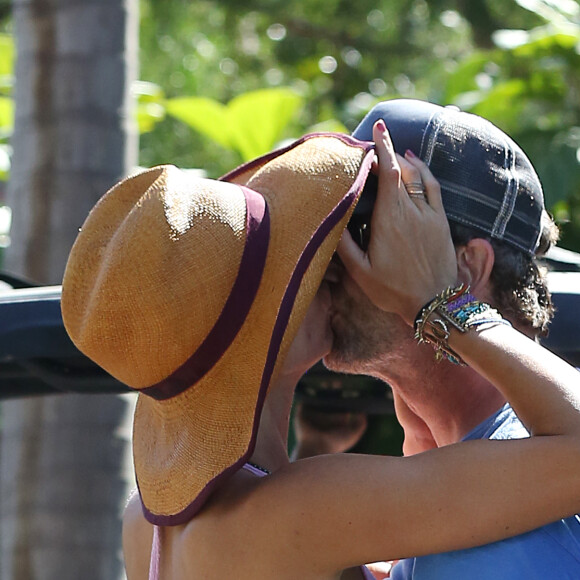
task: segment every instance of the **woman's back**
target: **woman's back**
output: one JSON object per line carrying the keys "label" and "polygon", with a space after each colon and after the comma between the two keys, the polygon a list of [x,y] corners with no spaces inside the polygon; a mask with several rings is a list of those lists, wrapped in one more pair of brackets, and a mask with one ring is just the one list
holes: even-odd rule
{"label": "woman's back", "polygon": [[[144,518],[139,496],[136,492],[131,496],[124,514],[123,531],[125,559],[128,580],[189,580],[193,578],[218,579],[233,577],[239,580],[252,580],[270,578],[281,580],[364,580],[366,573],[357,567],[332,575],[315,570],[310,562],[300,560],[299,540],[293,545],[281,521],[279,534],[264,536],[264,528],[271,529],[271,523],[276,520],[276,512],[270,509],[268,514],[260,506],[260,479],[252,470],[242,470],[232,478],[231,482],[215,493],[202,512],[185,525],[155,528]],[[149,571],[155,567],[155,558],[158,557],[159,573],[157,577]]]}

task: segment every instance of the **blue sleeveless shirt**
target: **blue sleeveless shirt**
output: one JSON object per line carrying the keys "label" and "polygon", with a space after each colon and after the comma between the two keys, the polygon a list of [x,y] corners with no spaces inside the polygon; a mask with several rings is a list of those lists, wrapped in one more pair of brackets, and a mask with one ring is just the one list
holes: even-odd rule
{"label": "blue sleeveless shirt", "polygon": [[[391,580],[580,580],[580,516],[576,516],[555,522],[522,535],[476,548],[403,560],[392,569]],[[507,404],[467,435],[463,440],[484,439],[519,439],[529,437],[528,433],[508,404]]]}

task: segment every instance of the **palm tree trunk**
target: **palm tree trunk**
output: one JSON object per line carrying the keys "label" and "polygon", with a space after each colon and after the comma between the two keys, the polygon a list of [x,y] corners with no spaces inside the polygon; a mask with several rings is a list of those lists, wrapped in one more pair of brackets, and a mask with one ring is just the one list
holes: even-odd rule
{"label": "palm tree trunk", "polygon": [[[132,127],[130,84],[136,76],[138,0],[13,0],[17,51],[16,74],[16,110],[12,169],[7,201],[13,212],[12,243],[5,256],[6,270],[41,283],[60,284],[69,249],[85,216],[101,194],[136,165],[136,134]],[[2,435],[0,453],[0,577],[4,580],[114,580],[123,577],[120,549],[120,515],[130,476],[129,430],[130,398],[110,395],[65,395],[7,402],[2,405]]]}

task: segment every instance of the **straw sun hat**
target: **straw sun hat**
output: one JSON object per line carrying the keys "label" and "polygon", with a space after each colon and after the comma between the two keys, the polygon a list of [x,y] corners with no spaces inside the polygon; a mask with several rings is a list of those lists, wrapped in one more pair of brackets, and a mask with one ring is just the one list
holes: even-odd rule
{"label": "straw sun hat", "polygon": [[214,488],[252,456],[263,400],[315,293],[368,175],[373,157],[372,144],[337,134],[314,134],[234,170],[219,181],[194,177],[171,166],[160,166],[129,177],[112,188],[91,211],[71,251],[63,282],[62,310],[65,327],[78,348],[115,377],[139,392],[134,421],[133,450],[137,482],[148,521],[160,525],[182,524],[195,515]]}

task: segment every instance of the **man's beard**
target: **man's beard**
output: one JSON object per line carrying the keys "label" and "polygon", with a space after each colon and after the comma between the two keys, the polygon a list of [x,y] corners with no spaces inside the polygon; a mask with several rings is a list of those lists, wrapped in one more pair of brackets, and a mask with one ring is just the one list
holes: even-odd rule
{"label": "man's beard", "polygon": [[333,335],[333,349],[323,360],[326,367],[334,371],[356,374],[375,374],[379,362],[383,363],[390,355],[395,353],[403,340],[407,339],[410,331],[397,315],[385,312],[373,305],[362,291],[358,291],[356,296],[347,293],[341,284],[333,284],[331,288],[333,304],[333,313],[331,320]]}

